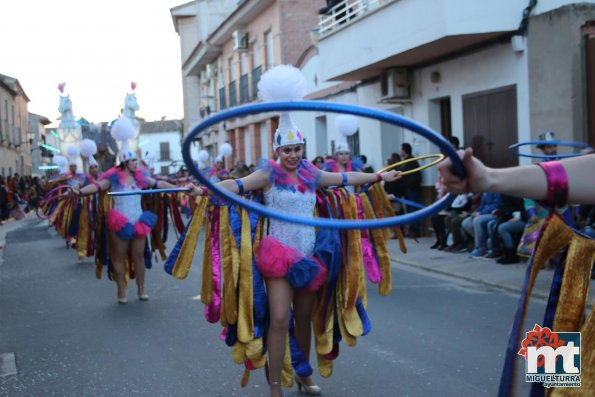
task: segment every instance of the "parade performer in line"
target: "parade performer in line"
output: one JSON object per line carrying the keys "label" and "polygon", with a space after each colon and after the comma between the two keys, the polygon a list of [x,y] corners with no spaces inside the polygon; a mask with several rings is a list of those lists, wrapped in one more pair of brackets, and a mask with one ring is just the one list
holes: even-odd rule
{"label": "parade performer in line", "polygon": [[[75,212],[77,216],[73,218],[71,222],[76,222],[78,218],[76,232],[77,236],[74,245],[76,249],[79,263],[83,261],[84,257],[90,257],[94,255],[95,249],[95,238],[94,234],[97,218],[97,209],[101,199],[99,193],[81,198],[78,202]],[[94,156],[97,152],[97,145],[92,139],[84,139],[80,145],[80,153],[82,157],[87,159],[88,171],[81,186],[83,187],[97,183],[100,176],[99,165]]]}
{"label": "parade performer in line", "polygon": [[[267,226],[253,213],[213,200],[216,205],[208,209],[208,202],[202,198],[187,229],[166,262],[166,271],[178,278],[184,278],[188,272],[199,228],[206,216],[208,221],[201,298],[206,305],[206,315],[209,322],[222,321],[226,343],[232,348],[233,360],[246,366],[242,385],[247,383],[250,370],[265,366],[265,350],[268,356],[269,397],[282,397],[282,386],[289,387],[293,383],[291,365],[299,389],[309,395],[319,395],[321,390],[311,377],[310,354],[313,322],[319,371],[325,378],[332,374],[332,360],[338,356],[340,339],[352,347],[357,337],[369,333],[370,325],[365,311],[366,295],[359,231],[350,231],[347,256],[341,256],[341,240],[333,229],[321,229],[270,219]],[[374,174],[357,172],[328,173],[320,170],[303,157],[304,139],[288,113],[283,112],[272,145],[279,162],[271,160],[246,177],[218,182],[217,186],[237,194],[247,194],[255,200],[261,193],[266,206],[299,217],[314,217],[315,211],[321,216],[354,219],[358,217],[354,196],[344,189],[333,192],[316,191],[318,187],[360,185],[399,179],[397,170]],[[258,86],[262,100],[295,100],[305,96],[306,83],[299,70],[291,66],[281,65],[264,73]],[[378,252],[383,254],[381,294],[388,294],[391,288],[390,263],[385,245],[389,232],[376,229],[374,235],[378,244]],[[390,202],[381,198],[373,205],[366,195],[366,215],[374,219],[373,207],[392,217]],[[192,195],[205,196],[209,193],[206,188],[193,186]]]}
{"label": "parade performer in line", "polygon": [[[364,164],[360,157],[356,157],[352,161],[351,156],[351,148],[347,141],[347,137],[355,134],[359,128],[357,116],[349,115],[339,115],[335,120],[335,127],[340,136],[335,146],[335,158],[327,160],[323,163],[322,170],[329,172],[340,172],[363,171]],[[351,187],[349,190],[354,191]]]}
{"label": "parade performer in line", "polygon": [[225,168],[224,163],[224,157],[231,156],[232,152],[232,146],[228,143],[224,143],[221,147],[217,156],[214,161],[215,165],[209,170],[209,180],[214,183],[224,180],[229,179],[229,170]]}
{"label": "parade performer in line", "polygon": [[[148,296],[145,290],[145,251],[147,247],[147,237],[157,221],[157,215],[149,211],[142,211],[140,195],[113,196],[113,208],[107,209],[107,221],[106,225],[109,232],[109,252],[113,266],[113,276],[117,285],[117,298],[119,303],[126,303],[126,263],[128,254],[132,258],[137,287],[137,295],[140,301],[148,301]],[[129,140],[135,136],[135,130],[129,120],[123,117],[112,124],[111,133],[115,139],[121,141],[121,148],[119,154],[120,164],[104,173],[97,182],[81,188],[73,187],[73,193],[79,195],[93,194],[102,191],[115,191],[119,192],[150,188],[171,188],[175,186],[163,181],[158,181],[150,177],[146,171],[137,168],[137,159],[130,147]]]}
{"label": "parade performer in line", "polygon": [[[514,396],[514,379],[516,356],[520,354],[520,344],[523,321],[531,291],[537,277],[545,262],[560,251],[564,251],[565,260],[555,268],[550,296],[542,326],[550,328],[554,332],[581,332],[581,388],[554,387],[548,389],[548,397],[573,396],[595,396],[595,312],[587,313],[590,278],[595,257],[595,240],[572,229],[557,211],[568,203],[595,204],[595,155],[591,154],[567,159],[544,162],[532,165],[498,169],[487,167],[474,156],[470,148],[460,152],[467,174],[465,179],[458,178],[451,169],[449,160],[438,166],[447,190],[452,193],[479,192],[498,192],[518,197],[537,200],[550,209],[534,248],[528,267],[518,309],[512,327],[498,396]],[[545,392],[542,384],[534,383],[531,396],[543,396]]]}
{"label": "parade performer in line", "polygon": [[77,171],[77,164],[80,152],[79,146],[73,144],[67,147],[66,153],[68,157],[68,165],[69,163],[68,171],[66,176],[68,179],[66,184],[70,186],[83,186],[85,182],[86,175]]}

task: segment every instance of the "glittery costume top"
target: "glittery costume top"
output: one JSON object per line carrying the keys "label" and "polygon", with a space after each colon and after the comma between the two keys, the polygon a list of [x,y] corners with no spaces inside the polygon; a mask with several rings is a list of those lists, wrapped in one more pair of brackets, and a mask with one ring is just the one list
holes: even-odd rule
{"label": "glittery costume top", "polygon": [[[133,223],[138,221],[143,212],[141,204],[141,195],[130,195],[126,196],[113,196],[114,207],[113,208],[118,211],[127,218],[129,222]],[[139,190],[139,188],[134,182],[130,185],[112,185],[112,191],[116,192],[123,191]]]}
{"label": "glittery costume top", "polygon": [[[297,216],[302,217],[313,218],[313,213],[316,200],[315,193],[311,191],[300,192],[296,189],[291,189],[274,185],[271,189],[264,193],[265,204],[275,210]],[[269,234],[277,239],[283,244],[296,249],[304,256],[308,256],[312,255],[314,248],[316,236],[314,227],[291,223],[271,218],[269,228]]]}

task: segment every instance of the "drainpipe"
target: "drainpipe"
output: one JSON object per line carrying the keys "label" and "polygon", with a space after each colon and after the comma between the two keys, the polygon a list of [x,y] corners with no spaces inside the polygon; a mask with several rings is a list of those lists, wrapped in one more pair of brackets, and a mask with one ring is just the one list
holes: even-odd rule
{"label": "drainpipe", "polygon": [[516,34],[519,35],[525,35],[528,28],[529,17],[532,10],[536,5],[537,4],[537,0],[530,0],[528,5],[524,10],[522,19]]}

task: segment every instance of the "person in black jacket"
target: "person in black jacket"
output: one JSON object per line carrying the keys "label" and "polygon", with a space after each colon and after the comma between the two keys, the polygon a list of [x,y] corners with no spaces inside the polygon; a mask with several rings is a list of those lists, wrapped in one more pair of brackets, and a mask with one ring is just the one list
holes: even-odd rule
{"label": "person in black jacket", "polygon": [[[421,172],[415,172],[404,176],[400,180],[403,188],[405,199],[415,202],[419,202],[421,190]],[[420,224],[416,222],[406,225],[406,230],[409,237],[419,237],[420,233]],[[407,160],[413,158],[412,153],[412,146],[408,143],[403,143],[401,146],[401,153],[400,153],[402,160]],[[403,172],[420,167],[419,163],[415,160],[404,164],[398,169]],[[412,212],[416,210],[416,207],[406,206],[407,212]]]}

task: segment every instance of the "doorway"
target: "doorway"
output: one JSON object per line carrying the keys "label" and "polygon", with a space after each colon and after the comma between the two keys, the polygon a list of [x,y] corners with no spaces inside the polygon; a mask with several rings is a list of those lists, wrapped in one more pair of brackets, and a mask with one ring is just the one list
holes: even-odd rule
{"label": "doorway", "polygon": [[508,147],[518,141],[517,99],[516,86],[509,86],[493,90],[470,94],[463,96],[463,116],[464,142],[473,149],[474,155],[489,166],[498,168],[518,165],[518,158]]}

